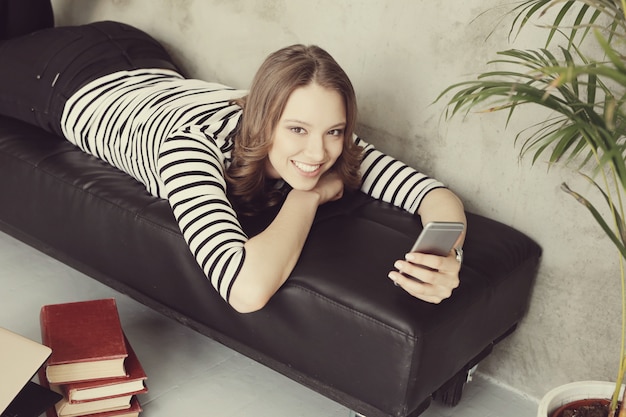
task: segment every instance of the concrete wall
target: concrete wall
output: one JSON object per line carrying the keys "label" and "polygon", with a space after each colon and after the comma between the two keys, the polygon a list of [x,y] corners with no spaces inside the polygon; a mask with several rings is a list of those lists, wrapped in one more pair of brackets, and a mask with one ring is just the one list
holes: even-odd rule
{"label": "concrete wall", "polygon": [[[498,0],[433,1],[421,0],[93,0],[53,0],[58,26],[110,19],[135,25],[162,41],[192,77],[218,81],[240,88],[247,88],[256,69],[269,52],[292,43],[318,44],[328,50],[350,75],[357,91],[360,109],[360,133],[379,148],[443,180],[462,197],[468,209],[516,227],[537,240],[545,250],[529,313],[516,334],[502,343],[479,369],[485,374],[537,398],[555,385],[583,379],[614,380],[618,359],[620,306],[617,255],[586,211],[558,188],[563,180],[582,193],[591,190],[572,169],[565,167],[548,168],[542,161],[531,167],[530,160],[519,160],[513,141],[518,129],[547,116],[540,112],[531,113],[505,129],[503,114],[477,114],[448,121],[442,118],[444,105],[432,102],[447,85],[467,79],[486,68],[485,64],[497,51],[511,47],[506,38],[510,17],[503,16],[508,9]],[[535,28],[516,43],[517,47],[535,47],[543,32]]]}

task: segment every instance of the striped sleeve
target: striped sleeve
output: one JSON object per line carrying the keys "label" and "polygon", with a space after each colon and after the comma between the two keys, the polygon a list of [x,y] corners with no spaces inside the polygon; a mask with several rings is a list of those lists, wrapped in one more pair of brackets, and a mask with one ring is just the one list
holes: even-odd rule
{"label": "striped sleeve", "polygon": [[390,203],[411,213],[416,213],[426,194],[434,189],[445,187],[442,183],[377,150],[372,146],[354,135],[355,144],[363,148],[363,158],[361,164],[362,185],[361,190],[365,193],[377,199]]}
{"label": "striped sleeve", "polygon": [[245,259],[244,244],[247,239],[227,198],[223,164],[219,147],[202,132],[189,127],[180,132],[177,132],[163,142],[160,149],[157,164],[170,204],[183,235],[193,255],[205,274],[222,297],[228,302],[230,295],[230,291]]}
{"label": "striped sleeve", "polygon": [[232,148],[231,133],[236,128],[241,110],[230,101],[246,93],[222,85],[183,78],[178,74],[168,70],[154,69],[140,69],[113,73],[88,83],[67,100],[61,122],[65,137],[80,148],[122,170],[144,184],[151,194],[169,200],[180,229],[196,261],[212,284],[223,298],[228,301],[231,289],[245,258],[244,244],[247,239],[227,198],[224,171]]}

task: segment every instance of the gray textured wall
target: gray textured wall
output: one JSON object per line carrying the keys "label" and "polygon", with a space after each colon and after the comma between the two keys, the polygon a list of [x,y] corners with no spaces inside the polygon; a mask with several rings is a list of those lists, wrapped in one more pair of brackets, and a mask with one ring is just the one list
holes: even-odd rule
{"label": "gray textured wall", "polygon": [[[544,248],[544,257],[529,313],[514,336],[502,343],[479,369],[485,374],[537,398],[555,385],[581,379],[614,380],[618,358],[620,309],[618,267],[614,250],[583,208],[558,189],[563,180],[579,191],[591,191],[573,170],[564,166],[550,169],[541,161],[531,168],[529,160],[520,162],[512,141],[517,130],[548,115],[537,111],[505,129],[503,114],[476,114],[450,121],[442,120],[443,104],[432,102],[445,87],[484,70],[486,61],[511,45],[506,41],[508,17],[501,18],[508,7],[496,0],[433,1],[423,0],[101,0],[53,0],[58,25],[86,23],[97,20],[118,20],[137,26],[162,41],[192,77],[218,81],[240,88],[247,88],[258,65],[269,52],[292,43],[318,44],[331,52],[353,79],[360,105],[360,133],[379,148],[443,180],[463,198],[468,209],[512,225],[536,239]],[[535,47],[542,33],[537,28],[517,41],[517,47]]]}

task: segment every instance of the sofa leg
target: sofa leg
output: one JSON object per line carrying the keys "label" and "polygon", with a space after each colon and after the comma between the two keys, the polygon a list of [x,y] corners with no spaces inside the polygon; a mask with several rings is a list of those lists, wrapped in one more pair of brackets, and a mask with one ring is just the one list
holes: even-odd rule
{"label": "sofa leg", "polygon": [[472,380],[473,375],[476,370],[478,365],[474,365],[470,369],[465,368],[460,371],[433,394],[434,399],[443,404],[449,406],[456,406],[460,402],[465,385]]}
{"label": "sofa leg", "polygon": [[493,349],[494,345],[514,331],[517,325],[515,324],[499,338],[488,346],[478,355],[474,358],[463,368],[460,371],[433,393],[432,397],[437,401],[448,406],[456,406],[460,402],[465,384],[471,381],[474,373],[475,372],[480,361],[489,355]]}
{"label": "sofa leg", "polygon": [[474,365],[471,369],[470,368],[467,374],[467,378],[466,382],[470,382],[473,380],[473,376],[476,371],[478,367],[478,365]]}

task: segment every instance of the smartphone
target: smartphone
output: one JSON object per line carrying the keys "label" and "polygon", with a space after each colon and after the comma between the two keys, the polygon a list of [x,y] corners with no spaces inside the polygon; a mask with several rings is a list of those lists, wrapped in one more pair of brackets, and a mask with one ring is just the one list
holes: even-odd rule
{"label": "smartphone", "polygon": [[459,222],[431,222],[426,224],[424,228],[416,240],[410,252],[418,252],[443,256],[447,256],[464,229],[464,224]]}

